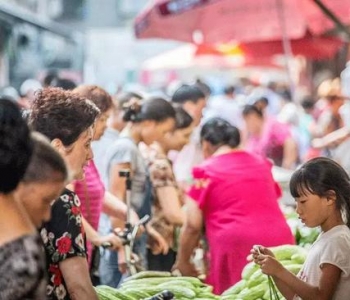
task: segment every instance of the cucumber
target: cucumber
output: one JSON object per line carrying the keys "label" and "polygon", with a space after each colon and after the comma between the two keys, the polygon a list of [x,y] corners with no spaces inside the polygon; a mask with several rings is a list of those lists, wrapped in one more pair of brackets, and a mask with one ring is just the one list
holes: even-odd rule
{"label": "cucumber", "polygon": [[239,293],[237,298],[247,300],[255,300],[264,296],[265,292],[265,290],[264,286],[259,285],[257,286],[250,288],[252,289],[246,288],[244,289]]}
{"label": "cucumber", "polygon": [[267,281],[267,276],[262,273],[261,269],[259,269],[255,272],[254,272],[248,280],[247,283],[247,287],[250,288],[254,287],[260,284],[265,281]]}
{"label": "cucumber", "polygon": [[120,299],[114,296],[111,292],[106,290],[107,289],[103,289],[95,288],[95,290],[98,296],[99,300],[120,300]]}
{"label": "cucumber", "polygon": [[99,286],[96,288],[98,292],[102,293],[104,295],[109,295],[109,297],[115,297],[113,298],[108,298],[111,300],[134,300],[134,298],[129,296],[125,294],[121,291],[119,290],[108,286],[102,285],[103,286]]}
{"label": "cucumber", "polygon": [[165,282],[169,282],[170,281],[170,277],[153,277],[151,278],[143,278],[136,280],[132,280],[125,282],[124,282],[120,285],[123,287],[128,287],[133,286],[135,287],[139,285],[147,285],[152,286],[160,284]]}
{"label": "cucumber", "polygon": [[171,273],[170,272],[154,271],[142,271],[140,272],[135,274],[129,277],[127,277],[124,281],[124,282],[133,281],[131,280],[136,280],[144,278],[159,277],[170,277],[171,275]]}
{"label": "cucumber", "polygon": [[253,273],[259,269],[259,266],[253,262],[251,262],[247,264],[244,268],[242,272],[242,278],[246,280],[248,280]]}
{"label": "cucumber", "polygon": [[186,287],[190,289],[195,290],[196,288],[192,283],[184,280],[170,280],[169,282],[165,282],[158,285],[158,287],[160,287],[165,289],[169,287],[169,286]]}
{"label": "cucumber", "polygon": [[222,293],[222,296],[230,295],[233,294],[233,295],[237,294],[243,290],[247,285],[247,281],[243,279],[232,286]]}
{"label": "cucumber", "polygon": [[168,286],[167,289],[168,290],[175,294],[176,298],[187,298],[192,299],[196,297],[196,292],[191,289],[186,287],[176,286]]}

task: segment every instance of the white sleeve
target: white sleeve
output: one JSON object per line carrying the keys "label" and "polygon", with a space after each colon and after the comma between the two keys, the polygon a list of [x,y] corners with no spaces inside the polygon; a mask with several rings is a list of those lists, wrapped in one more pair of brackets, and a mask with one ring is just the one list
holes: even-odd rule
{"label": "white sleeve", "polygon": [[337,267],[344,273],[343,276],[349,276],[350,272],[350,239],[349,235],[343,234],[335,236],[328,241],[325,245],[323,252],[321,253],[320,264],[320,268],[322,268],[322,265],[326,263],[331,264]]}

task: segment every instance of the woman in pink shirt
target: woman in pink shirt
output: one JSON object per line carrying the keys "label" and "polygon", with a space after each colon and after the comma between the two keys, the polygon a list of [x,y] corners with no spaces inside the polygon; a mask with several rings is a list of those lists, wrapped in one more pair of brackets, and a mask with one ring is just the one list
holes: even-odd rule
{"label": "woman in pink shirt", "polygon": [[288,125],[277,121],[272,117],[266,117],[260,109],[253,105],[246,105],[243,111],[243,116],[245,121],[247,134],[247,139],[245,145],[245,149],[248,151],[262,156],[271,159],[275,165],[289,169],[294,169],[298,157],[297,144],[293,139]]}
{"label": "woman in pink shirt", "polygon": [[[105,236],[101,236],[97,233],[101,212],[104,212],[111,216],[121,219],[125,219],[126,213],[126,205],[116,197],[106,191],[97,169],[93,160],[90,160],[88,164],[84,169],[84,179],[79,181],[74,181],[74,189],[76,193],[81,201],[81,209],[84,220],[83,220],[87,235],[88,241],[87,246],[89,261],[91,264],[92,249],[92,245],[99,246],[106,242],[111,244],[113,250],[120,250],[120,239],[113,233]],[[113,104],[111,96],[103,89],[94,85],[83,85],[76,88],[73,92],[85,97],[93,102],[101,111],[95,122],[93,140],[99,140],[103,134],[106,128],[106,123],[111,113]],[[135,213],[133,215],[133,223],[138,219]],[[120,255],[120,259],[123,260],[123,255]]]}
{"label": "woman in pink shirt", "polygon": [[188,194],[190,198],[186,203],[187,218],[182,230],[176,264],[173,269],[178,269],[183,275],[197,275],[194,267],[190,262],[193,250],[197,246],[202,229],[205,224],[205,233],[208,241],[210,258],[207,282],[214,286],[214,293],[219,294],[240,280],[243,267],[247,264],[247,258],[253,245],[262,243],[271,246],[294,243],[294,239],[290,229],[278,205],[279,188],[273,179],[271,172],[271,162],[258,155],[252,154],[239,148],[240,136],[238,129],[222,119],[215,118],[205,123],[201,130],[201,143],[205,161],[193,170],[194,183]]}

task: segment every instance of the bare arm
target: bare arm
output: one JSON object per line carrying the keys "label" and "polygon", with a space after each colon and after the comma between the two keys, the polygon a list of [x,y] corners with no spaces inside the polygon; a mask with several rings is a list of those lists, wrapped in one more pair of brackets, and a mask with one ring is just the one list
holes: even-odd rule
{"label": "bare arm", "polygon": [[130,163],[123,163],[112,166],[110,173],[110,192],[118,198],[124,202],[125,202],[126,184],[126,178],[124,177],[120,177],[119,175],[119,171],[127,169],[130,169],[131,167]]}
{"label": "bare arm", "polygon": [[287,139],[286,138],[283,149],[283,158],[282,167],[288,169],[293,169],[295,166],[296,161],[297,163],[298,153],[298,147],[296,142],[291,137]]}
{"label": "bare arm", "polygon": [[188,199],[186,203],[186,209],[187,207],[186,216],[186,220],[184,225],[181,231],[180,237],[179,248],[176,262],[174,268],[178,269],[183,275],[197,275],[193,265],[190,264],[190,260],[194,250],[198,244],[200,238],[201,232],[203,225],[203,218],[202,213],[197,204],[194,200]]}
{"label": "bare arm", "polygon": [[301,298],[305,300],[311,300],[315,299],[322,300],[327,300],[332,299],[339,281],[341,273],[341,270],[336,266],[329,264],[324,264],[321,270],[321,277],[318,286],[313,286],[303,281],[287,270],[273,257],[260,254],[259,259],[261,262],[261,268],[264,273],[273,276],[280,291],[293,291],[283,295],[289,300],[293,298],[296,293]]}
{"label": "bare arm", "polygon": [[[272,251],[268,248],[261,246],[255,246],[251,251],[251,253],[253,257],[255,263],[261,266],[262,266],[262,262],[260,254],[263,254],[269,256],[273,258],[275,257]],[[289,286],[282,281],[276,277],[273,277],[274,281],[278,289],[286,299],[291,299],[294,297],[295,293]],[[277,262],[276,260],[277,264],[280,264]],[[258,248],[259,250],[256,249]]]}
{"label": "bare arm", "polygon": [[90,225],[84,217],[83,216],[82,221],[86,234],[87,238],[93,245],[97,246],[101,246],[105,243],[110,243],[111,245],[111,249],[114,250],[118,250],[122,245],[121,239],[113,233],[105,236],[100,236],[98,232]]}
{"label": "bare arm", "polygon": [[164,187],[158,187],[156,190],[157,196],[159,200],[161,207],[165,217],[170,223],[175,225],[182,226],[185,218],[185,214],[181,207],[181,202],[179,198],[178,190],[173,186],[166,186]]}
{"label": "bare arm", "polygon": [[70,258],[66,259],[59,263],[59,267],[62,273],[62,275],[66,283],[69,295],[72,300],[78,300],[82,299],[89,300],[99,300],[91,282],[87,263],[86,258],[77,256]]}
{"label": "bare arm", "polygon": [[349,129],[346,127],[344,127],[339,129],[328,134],[321,138],[317,138],[312,141],[312,146],[316,148],[322,148],[335,145],[335,144],[339,144],[349,137],[350,133]]}
{"label": "bare arm", "polygon": [[107,191],[106,191],[104,196],[103,205],[103,212],[109,215],[110,216],[123,220],[125,220],[126,216],[127,207],[125,203],[117,197],[111,193]]}

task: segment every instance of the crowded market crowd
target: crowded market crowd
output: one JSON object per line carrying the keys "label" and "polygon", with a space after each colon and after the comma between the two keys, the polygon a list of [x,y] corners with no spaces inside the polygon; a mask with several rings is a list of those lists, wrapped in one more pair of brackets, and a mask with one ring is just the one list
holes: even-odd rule
{"label": "crowded market crowd", "polygon": [[[120,91],[113,96],[97,85],[76,85],[68,80],[49,78],[42,83],[27,82],[22,88],[20,97],[12,88],[2,89],[0,105],[0,215],[0,273],[0,299],[98,299],[93,285],[102,284],[117,288],[129,274],[129,262],[121,234],[128,219],[133,227],[147,214],[151,218],[139,228],[133,248],[132,258],[137,270],[173,271],[186,276],[198,276],[200,272],[218,295],[240,280],[241,272],[254,245],[261,245],[262,256],[252,250],[254,259],[266,274],[274,274],[273,263],[265,260],[271,254],[266,247],[296,243],[281,209],[281,189],[271,173],[274,166],[295,171],[295,186],[290,188],[299,208],[300,198],[313,194],[324,197],[328,191],[320,191],[307,179],[308,161],[333,166],[334,172],[330,177],[339,179],[344,189],[348,188],[350,167],[349,145],[350,141],[350,107],[338,79],[324,81],[319,87],[316,96],[305,95],[296,100],[286,85],[274,83],[264,86],[247,82],[238,86],[228,85],[220,95],[212,95],[210,87],[202,81],[180,85],[170,93],[153,95],[142,91]],[[316,222],[309,226],[321,226],[322,231],[332,230],[333,226],[341,226],[344,242],[340,248],[345,252],[350,250],[350,232],[337,210],[328,214],[324,209],[320,214],[336,220],[328,226]],[[330,201],[349,218],[350,188],[344,192],[330,185]],[[328,260],[324,272],[335,287],[341,276],[349,287],[350,258],[342,262],[349,267],[344,271],[340,264],[330,271]],[[276,284],[292,298],[296,290],[287,285]],[[123,173],[124,169],[130,171],[131,187]],[[202,255],[201,260],[193,260],[194,254]],[[301,295],[312,295],[303,289]]]}

